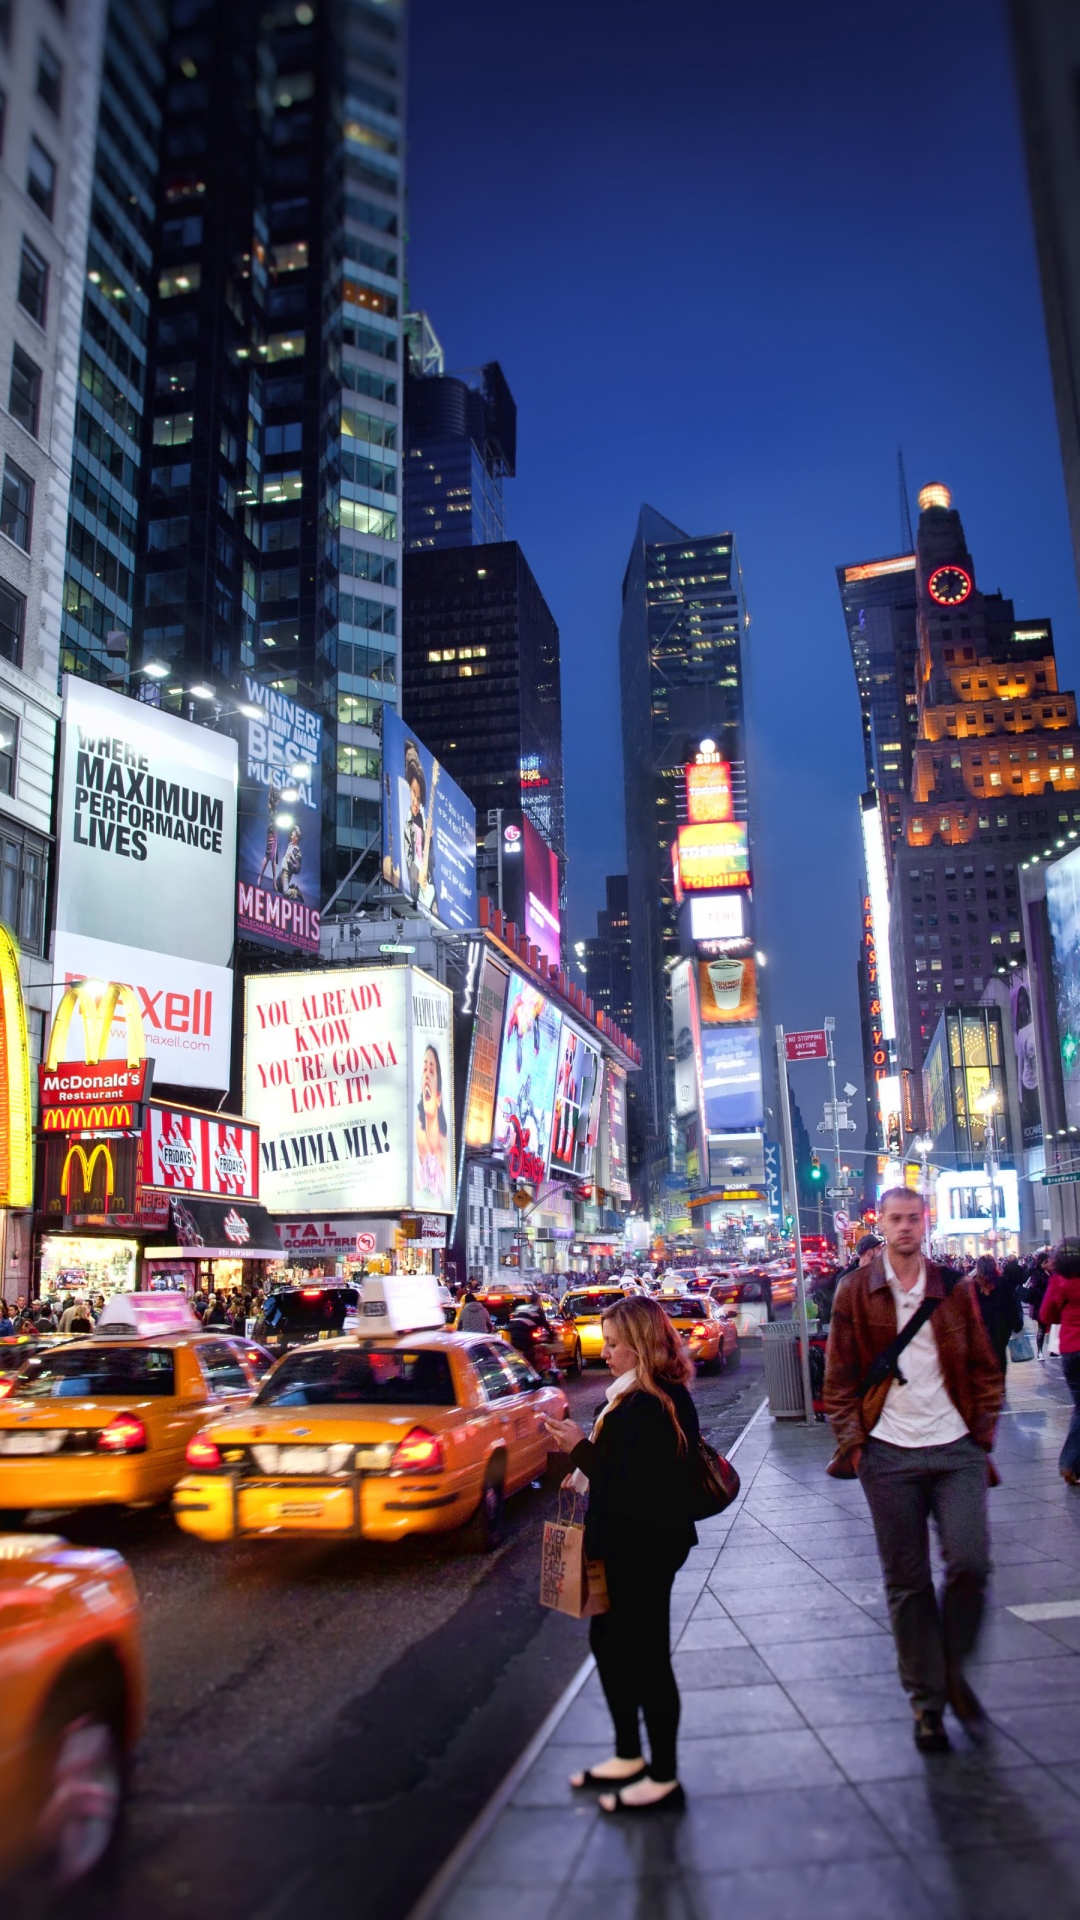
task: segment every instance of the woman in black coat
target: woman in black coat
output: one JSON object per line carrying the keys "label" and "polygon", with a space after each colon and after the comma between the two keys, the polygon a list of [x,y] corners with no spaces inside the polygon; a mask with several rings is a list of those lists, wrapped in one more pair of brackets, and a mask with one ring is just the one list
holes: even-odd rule
{"label": "woman in black coat", "polygon": [[[692,1518],[699,1423],[687,1385],[694,1372],[669,1318],[656,1300],[633,1295],[616,1304],[603,1321],[603,1356],[615,1378],[590,1438],[573,1421],[547,1422],[549,1432],[574,1463],[573,1483],[589,1495],[585,1529],[585,1554],[604,1563],[610,1610],[590,1621],[590,1642],[615,1728],[615,1757],[571,1778],[574,1789],[615,1788],[599,1797],[602,1811],[641,1814],[683,1805],[685,1795],[677,1777],[676,1744],[680,1705],[670,1654],[670,1600],[674,1577],[698,1539]],[[643,1716],[652,1755],[648,1766],[642,1756],[639,1717]]]}

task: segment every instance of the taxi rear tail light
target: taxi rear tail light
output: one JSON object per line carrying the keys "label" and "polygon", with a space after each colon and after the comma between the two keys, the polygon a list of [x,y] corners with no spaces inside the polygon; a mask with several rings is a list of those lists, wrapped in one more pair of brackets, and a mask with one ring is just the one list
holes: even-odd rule
{"label": "taxi rear tail light", "polygon": [[189,1440],[185,1454],[186,1461],[189,1466],[202,1469],[219,1468],[222,1463],[220,1451],[216,1443],[211,1440],[196,1435]]}
{"label": "taxi rear tail light", "polygon": [[391,1471],[425,1472],[442,1470],[444,1466],[444,1455],[441,1440],[429,1431],[417,1425],[410,1431],[395,1449],[390,1462]]}
{"label": "taxi rear tail light", "polygon": [[705,1336],[707,1329],[704,1323],[698,1323],[693,1326],[692,1330],[692,1335],[699,1336]]}
{"label": "taxi rear tail light", "polygon": [[301,1298],[308,1299],[313,1299],[321,1297],[323,1289],[319,1288],[310,1288],[306,1289],[301,1289]]}
{"label": "taxi rear tail light", "polygon": [[0,1377],[0,1399],[3,1399],[12,1393],[14,1385],[14,1375]]}
{"label": "taxi rear tail light", "polygon": [[145,1451],[147,1443],[146,1429],[141,1419],[134,1415],[122,1414],[116,1416],[106,1427],[100,1430],[97,1439],[97,1450],[111,1454],[131,1454]]}

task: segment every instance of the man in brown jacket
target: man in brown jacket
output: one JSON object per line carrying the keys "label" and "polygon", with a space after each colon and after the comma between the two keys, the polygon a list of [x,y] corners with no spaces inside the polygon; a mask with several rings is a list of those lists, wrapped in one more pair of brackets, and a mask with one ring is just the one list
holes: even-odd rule
{"label": "man in brown jacket", "polygon": [[[830,1471],[840,1478],[858,1474],[870,1508],[886,1588],[901,1678],[915,1712],[914,1742],[924,1752],[942,1752],[950,1747],[942,1717],[946,1701],[973,1735],[979,1732],[984,1713],[962,1671],[978,1636],[989,1569],[986,1491],[992,1469],[988,1460],[1004,1388],[971,1285],[923,1256],[924,1205],[920,1194],[898,1187],[883,1194],[878,1219],[885,1243],[882,1254],[844,1279],[834,1301],[825,1378],[825,1407],[838,1445]],[[928,1520],[935,1518],[947,1568],[940,1614],[932,1580]],[[911,1322],[918,1325],[901,1352],[889,1351]]]}

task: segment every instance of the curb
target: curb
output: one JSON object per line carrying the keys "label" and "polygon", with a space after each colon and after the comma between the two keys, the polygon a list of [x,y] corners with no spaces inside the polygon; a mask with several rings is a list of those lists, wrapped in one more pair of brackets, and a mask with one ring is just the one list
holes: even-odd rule
{"label": "curb", "polygon": [[[593,1672],[595,1663],[590,1654],[562,1693],[523,1751],[408,1913],[405,1920],[433,1920],[440,1906],[486,1839],[515,1792]],[[768,1406],[767,1396],[759,1404],[731,1445],[727,1457],[732,1458]]]}

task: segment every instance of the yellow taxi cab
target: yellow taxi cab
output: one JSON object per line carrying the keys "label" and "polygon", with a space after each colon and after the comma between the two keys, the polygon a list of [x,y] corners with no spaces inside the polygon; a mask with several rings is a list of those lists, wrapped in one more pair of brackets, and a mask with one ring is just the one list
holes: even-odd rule
{"label": "yellow taxi cab", "polygon": [[705,1296],[691,1294],[679,1296],[661,1294],[659,1301],[679,1335],[691,1359],[701,1367],[723,1369],[729,1356],[738,1352],[738,1339],[733,1319],[729,1320],[718,1303]]}
{"label": "yellow taxi cab", "polygon": [[602,1359],[602,1316],[627,1297],[622,1286],[610,1287],[593,1287],[570,1291],[562,1299],[561,1312],[574,1326],[582,1357],[585,1362]]}
{"label": "yellow taxi cab", "polygon": [[[543,1342],[555,1366],[569,1372],[579,1373],[582,1365],[582,1349],[578,1331],[572,1319],[564,1313],[555,1299],[535,1288],[520,1287],[516,1288],[493,1288],[478,1292],[477,1299],[486,1307],[493,1324],[493,1329],[506,1343],[511,1343],[510,1321],[516,1309],[526,1305],[536,1305],[542,1308],[550,1331]],[[456,1327],[460,1326],[461,1305],[457,1305],[450,1322]]]}
{"label": "yellow taxi cab", "polygon": [[145,1685],[134,1581],[123,1559],[110,1550],[71,1549],[57,1536],[0,1535],[0,1806],[0,1881],[27,1865],[43,1863],[53,1887],[70,1887],[102,1865],[118,1837],[126,1786],[128,1755],[142,1727]]}
{"label": "yellow taxi cab", "polygon": [[[391,1318],[385,1332],[364,1333],[289,1352],[267,1379],[250,1407],[207,1424],[187,1445],[188,1470],[175,1489],[172,1509],[181,1528],[209,1541],[306,1536],[396,1541],[411,1533],[444,1532],[469,1525],[472,1546],[489,1551],[501,1538],[505,1498],[543,1474],[551,1450],[543,1419],[565,1417],[566,1399],[496,1336],[454,1332],[444,1326],[436,1292],[431,1288],[432,1305],[422,1326],[397,1330],[407,1305]],[[361,1327],[374,1323],[364,1316],[391,1285],[388,1278],[361,1310]],[[410,1290],[423,1302],[424,1289]]]}
{"label": "yellow taxi cab", "polygon": [[26,1512],[111,1504],[144,1505],[166,1499],[184,1469],[186,1443],[210,1416],[238,1400],[249,1401],[266,1364],[252,1343],[202,1329],[181,1295],[119,1295],[104,1311],[94,1334],[38,1351],[0,1386],[0,1523],[15,1524]]}

